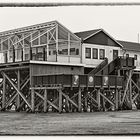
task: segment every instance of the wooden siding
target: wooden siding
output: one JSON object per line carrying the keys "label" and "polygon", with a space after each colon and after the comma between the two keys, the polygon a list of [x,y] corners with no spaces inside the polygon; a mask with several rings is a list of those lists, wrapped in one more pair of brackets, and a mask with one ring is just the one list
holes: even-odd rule
{"label": "wooden siding", "polygon": [[84,74],[84,67],[74,66],[69,66],[53,65],[49,65],[45,64],[47,65],[42,64],[44,65],[40,64],[30,64],[31,75],[34,76],[42,75],[55,74]]}
{"label": "wooden siding", "polygon": [[[122,56],[120,55],[121,49],[120,47],[110,46],[101,45],[91,44],[84,43],[82,47],[82,63],[87,65],[88,66],[96,67],[96,66],[100,64],[103,60],[102,61],[99,57],[99,52],[100,54],[99,50],[102,49],[106,50],[105,51],[105,57],[109,58],[108,59],[109,64],[113,59],[113,50],[118,50],[118,56]],[[91,59],[89,59],[85,58],[85,48],[91,48]],[[92,48],[94,48],[98,49],[98,59],[92,59]]]}
{"label": "wooden siding", "polygon": [[85,40],[84,43],[95,44],[104,45],[113,46],[120,47],[115,41],[108,37],[105,33],[101,32]]}

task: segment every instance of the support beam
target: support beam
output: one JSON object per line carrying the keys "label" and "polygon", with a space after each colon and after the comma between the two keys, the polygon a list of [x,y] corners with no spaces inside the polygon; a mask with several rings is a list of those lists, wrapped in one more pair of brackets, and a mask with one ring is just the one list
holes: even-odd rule
{"label": "support beam", "polygon": [[81,112],[81,104],[82,106],[81,99],[81,89],[79,88],[78,101],[78,111]]}
{"label": "support beam", "polygon": [[32,108],[31,109],[33,113],[35,110],[35,102],[34,104],[35,100],[35,94],[34,89],[31,89],[31,106]]}
{"label": "support beam", "polygon": [[6,78],[4,74],[3,76],[3,88],[2,101],[2,108],[6,107],[5,106],[5,100],[6,94],[5,96],[6,92]]}
{"label": "support beam", "polygon": [[105,99],[112,105],[114,106],[114,103],[111,101],[105,96],[101,93],[99,94]]}
{"label": "support beam", "polygon": [[115,110],[118,110],[119,102],[119,93],[117,89],[115,91]]}
{"label": "support beam", "polygon": [[18,93],[26,103],[30,108],[31,109],[33,108],[31,106],[24,96],[17,88],[10,79],[3,71],[2,74],[2,75],[6,77],[6,78],[13,87]]}
{"label": "support beam", "polygon": [[97,93],[97,97],[98,107],[98,111],[100,111],[100,90],[98,90]]}
{"label": "support beam", "polygon": [[77,108],[78,108],[78,105],[72,100],[62,92],[62,95],[70,102]]}
{"label": "support beam", "polygon": [[121,107],[123,105],[127,92],[129,84],[132,74],[131,75],[132,71],[130,69],[129,73],[126,85],[124,93],[121,104]]}
{"label": "support beam", "polygon": [[47,89],[45,89],[44,94],[44,112],[47,112]]}
{"label": "support beam", "polygon": [[[17,87],[20,92],[20,70],[19,69],[17,74]],[[16,110],[18,110],[20,105],[20,95],[19,94],[17,94],[17,97],[16,97],[17,99],[16,99]],[[18,93],[18,92],[17,92]]]}
{"label": "support beam", "polygon": [[62,111],[62,92],[63,91],[59,90],[59,113],[63,112]]}

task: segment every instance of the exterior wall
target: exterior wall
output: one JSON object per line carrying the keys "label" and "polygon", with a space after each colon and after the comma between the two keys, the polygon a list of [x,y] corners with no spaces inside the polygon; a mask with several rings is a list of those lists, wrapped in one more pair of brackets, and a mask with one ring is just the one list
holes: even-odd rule
{"label": "exterior wall", "polygon": [[74,66],[67,66],[61,65],[63,66],[59,65],[55,65],[39,64],[32,64],[30,65],[31,75],[34,76],[41,75],[56,74],[84,74],[84,67]]}
{"label": "exterior wall", "polygon": [[[82,46],[82,63],[83,63],[90,67],[90,66],[95,67],[100,64],[103,60],[100,60],[99,57],[99,51],[100,49],[104,49],[105,51],[105,57],[107,57],[109,62],[110,63],[113,59],[113,50],[118,50],[118,56],[122,55],[121,54],[121,48],[119,47],[113,46],[115,47],[111,46],[100,45],[92,44],[88,44],[84,43]],[[91,52],[91,59],[89,59],[85,58],[85,48],[92,48],[90,49],[94,48],[98,49],[98,59],[92,59],[92,49]]]}
{"label": "exterior wall", "polygon": [[80,64],[81,63],[81,59],[78,55],[77,57],[75,56],[57,56],[57,62],[65,63],[69,63]]}
{"label": "exterior wall", "polygon": [[133,56],[137,55],[137,60],[135,60],[135,64],[136,68],[135,70],[139,70],[140,72],[140,52],[138,51],[127,51],[123,54],[124,51],[121,51],[121,55],[124,56],[122,55],[126,56],[126,54],[129,54],[129,57],[135,57]]}

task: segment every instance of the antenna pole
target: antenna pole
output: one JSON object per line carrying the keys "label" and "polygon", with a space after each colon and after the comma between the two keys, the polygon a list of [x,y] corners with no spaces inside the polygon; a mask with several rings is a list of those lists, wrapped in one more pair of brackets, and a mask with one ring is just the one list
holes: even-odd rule
{"label": "antenna pole", "polygon": [[139,32],[138,34],[138,44],[139,42]]}

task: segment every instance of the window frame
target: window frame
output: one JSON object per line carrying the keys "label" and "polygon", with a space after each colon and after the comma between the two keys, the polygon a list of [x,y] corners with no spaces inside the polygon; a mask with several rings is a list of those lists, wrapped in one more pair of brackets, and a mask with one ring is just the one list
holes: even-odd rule
{"label": "window frame", "polygon": [[[87,59],[91,59],[91,52],[91,48],[86,47],[85,50],[85,58]],[[87,52],[88,54],[87,49],[90,50],[89,54],[90,54],[89,58],[87,55]]]}
{"label": "window frame", "polygon": [[[100,49],[99,54],[99,56],[101,60],[105,59],[105,49]],[[101,57],[101,51],[103,51],[103,57]]]}
{"label": "window frame", "polygon": [[[92,59],[98,59],[98,49],[96,48],[92,48]],[[94,49],[96,52],[96,56],[94,56]]]}

